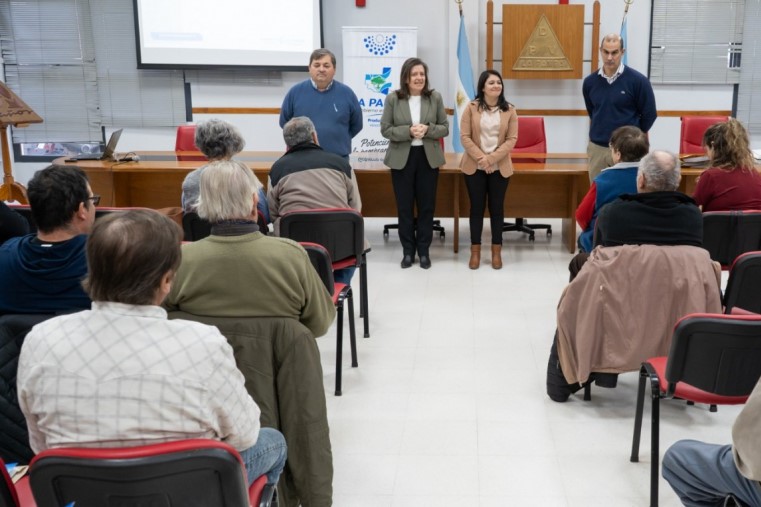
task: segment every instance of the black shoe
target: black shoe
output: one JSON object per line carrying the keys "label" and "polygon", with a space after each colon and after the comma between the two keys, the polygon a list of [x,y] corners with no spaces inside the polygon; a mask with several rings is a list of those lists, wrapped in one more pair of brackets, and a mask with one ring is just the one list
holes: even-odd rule
{"label": "black shoe", "polygon": [[[401,263],[401,268],[405,269],[411,267],[414,261],[413,257],[410,255],[404,255],[402,260]],[[421,264],[422,262],[422,257],[421,259]]]}
{"label": "black shoe", "polygon": [[607,388],[614,388],[617,386],[618,374],[610,373],[601,373],[593,373],[590,377],[590,382],[593,378],[597,386]]}
{"label": "black shoe", "polygon": [[425,255],[421,255],[420,258],[420,267],[423,269],[429,269],[431,266],[431,261],[429,256]]}

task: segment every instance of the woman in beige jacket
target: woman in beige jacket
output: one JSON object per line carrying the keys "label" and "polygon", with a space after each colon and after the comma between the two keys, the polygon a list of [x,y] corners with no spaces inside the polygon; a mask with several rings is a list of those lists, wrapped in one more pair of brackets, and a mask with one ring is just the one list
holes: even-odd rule
{"label": "woman in beige jacket", "polygon": [[468,105],[463,114],[461,122],[461,141],[465,151],[462,158],[460,168],[464,174],[471,205],[470,210],[471,254],[469,265],[470,269],[476,269],[480,266],[481,242],[485,205],[488,197],[492,239],[491,243],[492,267],[499,270],[502,266],[501,250],[502,246],[502,227],[504,220],[504,200],[510,177],[513,171],[510,153],[517,141],[518,119],[516,110],[504,97],[502,76],[496,70],[485,70],[478,79],[476,99]]}

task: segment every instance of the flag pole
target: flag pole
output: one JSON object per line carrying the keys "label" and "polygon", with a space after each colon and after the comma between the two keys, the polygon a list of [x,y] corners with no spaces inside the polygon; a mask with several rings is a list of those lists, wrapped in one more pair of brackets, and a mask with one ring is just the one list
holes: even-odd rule
{"label": "flag pole", "polygon": [[634,0],[624,0],[625,6],[624,12],[623,14],[621,26],[620,33],[623,31],[626,20],[626,19],[630,5],[632,4]]}
{"label": "flag pole", "polygon": [[462,5],[464,0],[455,0],[455,2],[458,6],[459,12],[459,16],[462,17],[463,15],[463,9]]}

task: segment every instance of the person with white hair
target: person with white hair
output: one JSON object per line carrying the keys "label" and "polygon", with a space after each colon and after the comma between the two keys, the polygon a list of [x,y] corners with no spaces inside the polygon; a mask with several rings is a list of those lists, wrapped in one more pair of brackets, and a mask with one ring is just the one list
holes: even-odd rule
{"label": "person with white hair", "polygon": [[200,178],[199,216],[212,224],[211,235],[201,240],[183,245],[181,263],[171,290],[163,305],[169,310],[180,310],[191,314],[213,317],[291,317],[300,321],[317,337],[325,334],[335,315],[335,308],[328,292],[311,263],[305,250],[296,242],[287,239],[264,236],[259,230],[255,218],[258,195],[255,175],[245,164],[231,159],[209,163]]}

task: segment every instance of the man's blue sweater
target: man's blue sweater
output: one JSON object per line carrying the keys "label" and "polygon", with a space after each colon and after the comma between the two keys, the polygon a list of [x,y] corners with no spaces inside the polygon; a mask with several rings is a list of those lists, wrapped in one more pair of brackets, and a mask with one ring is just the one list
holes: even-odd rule
{"label": "man's blue sweater", "polygon": [[655,99],[651,84],[645,76],[630,67],[625,66],[621,75],[611,84],[596,71],[585,78],[582,89],[587,111],[591,120],[589,135],[589,139],[596,144],[607,147],[612,133],[616,128],[627,125],[636,126],[646,133],[651,128],[657,116]]}
{"label": "man's blue sweater", "polygon": [[312,81],[308,79],[293,86],[286,95],[281,108],[280,123],[281,129],[292,117],[303,116],[309,117],[315,126],[320,146],[325,150],[346,157],[351,153],[351,139],[362,130],[363,125],[362,112],[355,94],[349,87],[335,80],[326,91],[320,92],[313,86]]}

